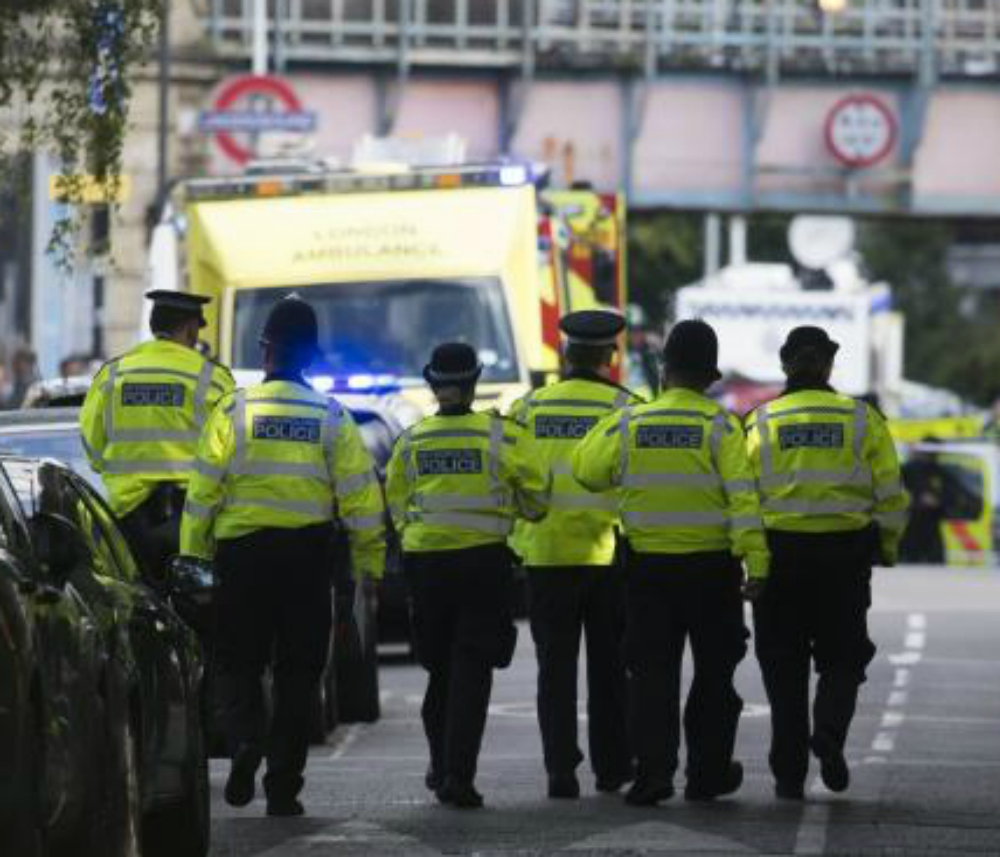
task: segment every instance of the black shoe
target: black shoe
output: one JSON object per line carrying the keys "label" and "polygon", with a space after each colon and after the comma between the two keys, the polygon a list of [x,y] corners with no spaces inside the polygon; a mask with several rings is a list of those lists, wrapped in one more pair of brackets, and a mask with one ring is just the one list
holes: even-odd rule
{"label": "black shoe", "polygon": [[778,781],[775,784],[775,795],[778,799],[793,801],[803,801],[805,798],[803,784]]}
{"label": "black shoe", "polygon": [[291,817],[302,816],[305,811],[301,802],[297,798],[290,797],[288,798],[269,798],[267,802],[267,815],[271,817]]}
{"label": "black shoe", "polygon": [[631,782],[635,779],[634,774],[630,772],[625,774],[607,776],[597,775],[595,783],[595,787],[597,791],[605,793],[616,793],[625,785]]}
{"label": "black shoe", "polygon": [[832,792],[839,793],[848,789],[850,782],[850,772],[842,751],[834,741],[822,733],[818,733],[810,740],[810,745],[814,754],[820,761],[820,775],[825,786]]}
{"label": "black shoe", "polygon": [[574,772],[564,772],[566,773],[551,774],[548,778],[548,797],[555,799],[575,799],[580,797],[580,784]]}
{"label": "black shoe", "polygon": [[426,772],[424,781],[427,789],[433,792],[437,791],[444,785],[444,777],[437,772],[437,771],[432,764]]}
{"label": "black shoe", "polygon": [[710,788],[697,780],[689,781],[686,787],[684,796],[686,801],[710,801],[716,798],[734,793],[740,788],[743,782],[744,774],[742,763],[732,760],[726,773],[720,782],[712,784]]}
{"label": "black shoe", "polygon": [[671,782],[664,780],[645,780],[640,778],[635,781],[624,797],[626,803],[633,806],[654,806],[658,803],[669,799],[674,796],[675,791]]}
{"label": "black shoe", "polygon": [[224,792],[225,802],[234,807],[243,807],[247,805],[254,799],[256,787],[256,777],[262,758],[260,751],[249,747],[242,747],[234,756]]}
{"label": "black shoe", "polygon": [[441,803],[464,809],[472,809],[481,808],[484,803],[482,795],[477,791],[471,783],[460,783],[447,778],[444,783],[436,792],[436,796]]}

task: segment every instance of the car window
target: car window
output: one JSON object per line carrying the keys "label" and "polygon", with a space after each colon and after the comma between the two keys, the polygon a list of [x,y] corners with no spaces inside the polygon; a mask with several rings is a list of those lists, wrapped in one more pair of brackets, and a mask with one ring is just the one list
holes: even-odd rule
{"label": "car window", "polygon": [[76,526],[90,554],[90,567],[96,575],[119,579],[123,576],[111,541],[92,510],[72,483],[70,476],[58,467],[42,464],[37,471],[36,488],[32,514],[42,511],[61,516]]}
{"label": "car window", "polygon": [[100,492],[104,491],[102,480],[91,468],[83,447],[78,428],[74,425],[38,426],[39,425],[8,427],[0,432],[0,451],[31,458],[50,458],[64,463],[85,479]]}
{"label": "car window", "polygon": [[30,542],[19,512],[20,507],[18,499],[5,468],[0,468],[0,544],[15,553],[20,553],[27,549]]}
{"label": "car window", "polygon": [[137,581],[140,576],[139,567],[124,535],[103,500],[86,484],[78,481],[74,486],[81,497],[94,522],[113,552],[117,568],[123,578],[129,581]]}

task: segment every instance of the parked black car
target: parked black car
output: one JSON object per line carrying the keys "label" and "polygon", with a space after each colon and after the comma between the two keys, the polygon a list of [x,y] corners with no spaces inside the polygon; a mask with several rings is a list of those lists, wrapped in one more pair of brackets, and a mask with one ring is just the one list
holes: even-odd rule
{"label": "parked black car", "polygon": [[203,667],[197,638],[172,608],[167,595],[145,580],[107,505],[85,481],[58,462],[0,455],[0,854],[39,857],[62,845],[68,853],[115,857],[143,852],[148,857],[205,857],[209,843],[209,791],[200,702]]}
{"label": "parked black car", "polygon": [[[344,551],[332,592],[335,620],[328,661],[314,715],[313,740],[321,743],[339,722],[374,722],[380,715],[377,652],[381,618],[370,604],[355,604],[353,581],[346,567],[346,544],[340,542]],[[100,492],[104,490],[100,477],[90,468],[79,437],[77,408],[39,408],[0,413],[0,450],[26,456],[48,457],[63,461]],[[380,471],[384,468],[391,453],[392,445],[401,428],[390,412],[380,406],[378,396],[353,396],[343,397]],[[406,594],[391,562],[387,571],[379,610],[386,612],[388,629],[399,627],[400,622],[407,622]],[[223,753],[220,724],[221,706],[215,694],[207,693],[206,715],[209,749],[213,755]],[[208,640],[206,632],[210,622],[207,604],[197,605],[180,605],[183,616]],[[208,672],[212,674],[213,666],[209,657]]]}

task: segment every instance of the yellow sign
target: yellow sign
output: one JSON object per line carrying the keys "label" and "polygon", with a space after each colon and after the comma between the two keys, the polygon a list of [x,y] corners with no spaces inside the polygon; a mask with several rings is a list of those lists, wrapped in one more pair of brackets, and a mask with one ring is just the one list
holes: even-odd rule
{"label": "yellow sign", "polygon": [[49,199],[55,201],[78,204],[107,204],[127,202],[131,194],[131,177],[126,175],[115,177],[109,177],[100,182],[90,175],[54,175],[49,177]]}

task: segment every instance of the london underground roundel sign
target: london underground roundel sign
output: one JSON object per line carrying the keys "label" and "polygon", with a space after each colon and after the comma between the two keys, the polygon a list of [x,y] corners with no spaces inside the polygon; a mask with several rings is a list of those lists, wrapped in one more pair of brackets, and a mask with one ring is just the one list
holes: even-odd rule
{"label": "london underground roundel sign", "polygon": [[838,101],[829,112],[825,126],[825,135],[827,147],[837,160],[848,167],[861,168],[873,166],[888,156],[896,144],[897,134],[897,123],[894,113],[884,101],[871,94],[852,94]]}

